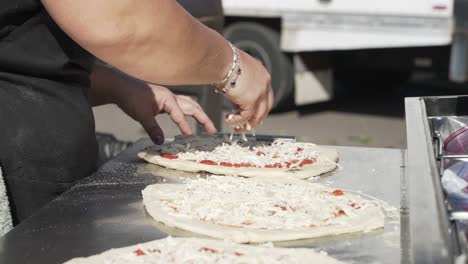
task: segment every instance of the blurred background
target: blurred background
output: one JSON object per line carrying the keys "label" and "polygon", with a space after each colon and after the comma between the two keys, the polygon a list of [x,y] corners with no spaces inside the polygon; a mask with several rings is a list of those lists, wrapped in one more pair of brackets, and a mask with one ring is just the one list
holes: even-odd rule
{"label": "blurred background", "polygon": [[[261,126],[256,129],[257,133],[270,134],[293,135],[299,139],[329,145],[405,148],[404,98],[414,96],[468,94],[468,88],[468,26],[468,1],[452,0],[221,0],[179,0],[178,2],[203,23],[221,33],[238,47],[260,60],[271,73],[275,98],[275,106],[273,111]],[[97,131],[111,134],[120,140],[132,142],[147,136],[140,125],[128,117],[113,104],[94,108]],[[208,86],[192,87],[170,87],[176,92],[190,95],[199,101],[223,133],[231,131],[223,125],[222,119],[232,106]],[[181,133],[166,115],[159,115],[157,119],[169,138]]]}

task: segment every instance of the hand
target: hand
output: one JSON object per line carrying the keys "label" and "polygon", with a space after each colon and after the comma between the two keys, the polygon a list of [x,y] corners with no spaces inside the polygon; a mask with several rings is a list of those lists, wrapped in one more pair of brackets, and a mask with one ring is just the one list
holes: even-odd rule
{"label": "hand", "polygon": [[117,103],[120,108],[128,115],[141,124],[152,140],[156,144],[162,144],[164,141],[164,133],[154,117],[160,113],[168,113],[173,122],[176,123],[182,133],[188,135],[192,135],[192,130],[185,116],[192,116],[205,128],[208,133],[216,133],[216,129],[213,123],[197,102],[188,96],[178,95],[173,94],[168,88],[156,85],[143,83],[134,87],[130,87],[123,96],[121,96]]}
{"label": "hand", "polygon": [[242,72],[238,79],[235,87],[231,89],[226,93],[226,97],[236,105],[238,112],[232,117],[226,120],[227,123],[233,125],[239,124],[243,125],[245,122],[249,122],[252,128],[256,126],[265,119],[272,107],[273,101],[273,95],[271,87],[271,77],[267,71],[260,62],[253,58],[243,51],[239,50],[240,59]]}

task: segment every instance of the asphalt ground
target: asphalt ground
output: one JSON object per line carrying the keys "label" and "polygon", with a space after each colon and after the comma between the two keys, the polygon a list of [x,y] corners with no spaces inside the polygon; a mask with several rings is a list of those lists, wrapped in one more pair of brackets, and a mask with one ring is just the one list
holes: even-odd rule
{"label": "asphalt ground", "polygon": [[[406,136],[404,112],[404,98],[419,96],[437,96],[463,94],[468,94],[468,84],[462,85],[451,84],[447,82],[431,80],[412,80],[400,86],[384,90],[375,89],[360,91],[341,89],[342,91],[332,101],[296,107],[292,106],[288,110],[270,114],[261,126],[257,127],[256,132],[264,134],[290,135],[295,136],[300,140],[312,141],[318,144],[349,146],[381,147],[390,148],[405,148],[406,142]],[[128,117],[114,105],[107,105],[94,108],[97,131],[115,135],[119,140],[134,141],[147,136],[139,124]],[[156,118],[165,132],[166,137],[172,137],[180,133],[177,128],[166,115],[161,115]],[[229,128],[223,125],[221,132],[230,132]],[[191,119],[191,123],[194,127],[195,122]]]}

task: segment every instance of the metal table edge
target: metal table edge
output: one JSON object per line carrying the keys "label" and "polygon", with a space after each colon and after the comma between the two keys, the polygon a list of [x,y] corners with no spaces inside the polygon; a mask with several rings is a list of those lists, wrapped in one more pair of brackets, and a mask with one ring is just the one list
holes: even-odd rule
{"label": "metal table edge", "polygon": [[432,142],[429,142],[432,138],[426,114],[425,104],[422,98],[406,98],[405,102],[407,137],[407,149],[408,197],[409,220],[408,249],[410,263],[446,263],[453,262],[452,255],[450,254],[451,246],[449,235],[450,230],[449,221],[445,207],[442,190],[434,153],[432,147]]}

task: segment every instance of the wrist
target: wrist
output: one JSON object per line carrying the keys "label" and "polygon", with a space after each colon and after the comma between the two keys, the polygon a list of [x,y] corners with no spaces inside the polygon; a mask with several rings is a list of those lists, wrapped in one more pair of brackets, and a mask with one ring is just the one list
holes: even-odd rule
{"label": "wrist", "polygon": [[215,76],[211,80],[209,83],[212,84],[216,83],[224,79],[231,68],[232,66],[233,58],[233,54],[232,49],[228,41],[221,37],[219,42],[221,47],[221,48],[218,47],[219,52],[215,58],[215,63],[211,64],[216,67],[215,70]]}
{"label": "wrist", "polygon": [[232,60],[228,71],[227,71],[222,79],[212,84],[215,88],[215,92],[219,93],[220,92],[224,94],[226,94],[230,89],[235,88],[238,79],[242,72],[241,66],[240,55],[239,50],[235,47],[231,44],[233,43],[228,42],[232,55]]}
{"label": "wrist", "polygon": [[131,98],[137,89],[146,84],[144,82],[127,75],[115,69],[111,68],[106,68],[104,73],[102,77],[103,84],[101,85],[105,86],[103,97],[107,104],[115,104],[119,106],[123,105],[127,101],[130,96]]}
{"label": "wrist", "polygon": [[126,75],[120,75],[120,80],[116,80],[115,87],[114,91],[110,95],[112,102],[121,108],[127,106],[128,102],[135,101],[134,97],[141,93],[138,91],[148,88],[148,84],[145,82],[131,77]]}
{"label": "wrist", "polygon": [[245,80],[250,78],[251,73],[248,69],[249,65],[247,64],[249,63],[245,53],[241,50],[237,50],[239,51],[239,57],[241,70],[241,74],[238,75],[236,81],[235,86],[231,88],[226,93],[222,94],[229,99],[236,98],[248,92],[249,91],[246,90],[247,86],[245,82],[247,81]]}

